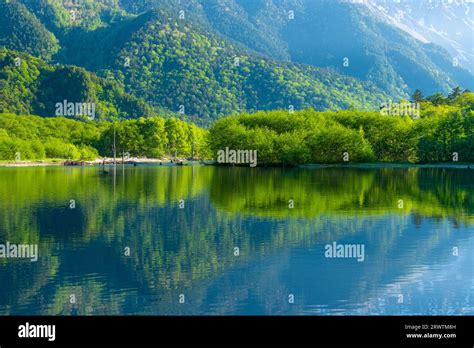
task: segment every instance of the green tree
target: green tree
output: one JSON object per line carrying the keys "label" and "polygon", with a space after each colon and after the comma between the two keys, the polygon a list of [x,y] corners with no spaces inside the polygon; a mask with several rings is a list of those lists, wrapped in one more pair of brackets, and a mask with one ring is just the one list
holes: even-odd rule
{"label": "green tree", "polygon": [[439,105],[446,104],[446,100],[447,101],[445,97],[442,93],[436,93],[426,98],[426,100],[431,102],[432,104],[437,106]]}
{"label": "green tree", "polygon": [[413,94],[412,98],[413,102],[418,103],[420,103],[424,101],[424,97],[422,93],[419,89],[416,89],[414,93]]}
{"label": "green tree", "polygon": [[447,96],[448,101],[452,102],[456,100],[462,93],[462,91],[460,87],[458,85],[457,87],[453,88],[452,92]]}

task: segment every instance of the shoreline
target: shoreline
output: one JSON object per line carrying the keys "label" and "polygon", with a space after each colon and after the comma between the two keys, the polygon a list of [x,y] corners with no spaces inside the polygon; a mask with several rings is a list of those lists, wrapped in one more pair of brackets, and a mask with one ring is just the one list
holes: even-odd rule
{"label": "shoreline", "polygon": [[[357,163],[345,164],[341,163],[331,164],[307,164],[292,166],[258,166],[261,168],[290,168],[313,169],[336,168],[369,169],[394,168],[434,168],[457,169],[470,169],[474,170],[474,163],[461,163],[457,164],[449,163],[429,163],[425,164],[407,163],[394,163],[379,162],[375,163]],[[0,162],[0,167],[48,167],[52,166],[69,167],[82,167],[110,165],[114,165],[114,161],[110,158],[104,159],[97,159],[93,161],[89,161],[49,160],[37,160],[13,162]],[[189,160],[182,158],[174,160],[166,158],[161,159],[133,158],[122,162],[122,160],[116,160],[116,165],[131,165],[135,166],[142,165],[151,165],[155,164],[171,166],[201,165],[214,166],[218,167],[223,165],[211,160]]]}
{"label": "shoreline", "polygon": [[311,164],[299,165],[298,168],[312,169],[325,168],[351,168],[368,169],[391,168],[425,168],[466,169],[474,169],[474,163],[461,163],[457,164],[449,163],[425,163],[421,164],[413,163],[398,163],[380,162],[375,163],[364,163],[342,164]]}
{"label": "shoreline", "polygon": [[[45,167],[50,166],[73,167],[83,167],[108,165],[114,165],[114,161],[113,158],[100,158],[92,161],[80,160],[69,160],[65,159],[43,160],[17,161],[7,162],[9,161],[0,161],[0,167]],[[182,165],[193,162],[193,161],[182,158],[172,159],[165,158],[159,159],[137,158],[126,159],[128,160],[117,159],[115,162],[116,165],[120,165],[124,164],[128,165],[151,164]]]}

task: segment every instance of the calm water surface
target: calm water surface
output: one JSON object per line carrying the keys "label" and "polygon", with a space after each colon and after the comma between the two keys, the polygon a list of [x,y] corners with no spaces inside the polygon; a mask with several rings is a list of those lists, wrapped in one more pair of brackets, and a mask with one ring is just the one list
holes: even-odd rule
{"label": "calm water surface", "polygon": [[[111,167],[105,172],[100,168],[0,168],[0,243],[39,244],[39,262],[0,258],[0,315],[117,315],[121,314],[170,315],[356,315],[437,314],[460,315],[474,314],[474,171],[459,169],[286,169],[146,166],[118,168],[115,174]],[[364,260],[325,257],[325,246],[331,243],[364,245]],[[71,304],[71,294],[77,299]]]}

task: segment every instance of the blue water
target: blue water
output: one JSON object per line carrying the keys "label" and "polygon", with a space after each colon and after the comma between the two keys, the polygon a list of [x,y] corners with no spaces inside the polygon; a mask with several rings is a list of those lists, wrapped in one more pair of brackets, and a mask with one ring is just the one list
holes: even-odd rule
{"label": "blue water", "polygon": [[[472,171],[460,169],[336,169],[288,169],[144,166],[144,167],[97,168],[0,168],[0,243],[38,244],[39,260],[0,258],[0,315],[386,315],[474,315],[474,183]],[[331,258],[325,256],[326,245],[364,245],[364,261],[350,256]]]}

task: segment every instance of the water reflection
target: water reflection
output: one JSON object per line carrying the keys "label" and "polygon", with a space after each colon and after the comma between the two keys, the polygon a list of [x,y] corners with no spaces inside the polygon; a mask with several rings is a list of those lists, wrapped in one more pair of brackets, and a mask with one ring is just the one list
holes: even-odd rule
{"label": "water reflection", "polygon": [[[0,314],[96,315],[101,314],[430,314],[474,314],[474,197],[474,184],[470,170],[426,169],[276,169],[148,166],[119,168],[115,176],[98,168],[0,168],[0,242],[39,244],[40,257],[37,263],[22,260],[0,259]],[[334,242],[345,244],[364,244],[366,261],[358,262],[353,258],[324,258],[325,245]]]}

